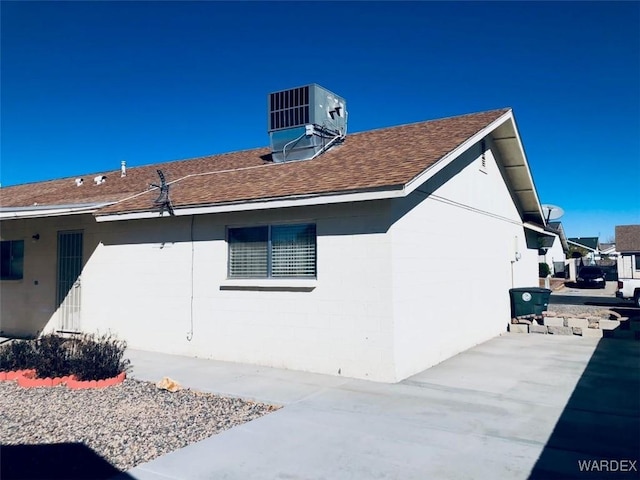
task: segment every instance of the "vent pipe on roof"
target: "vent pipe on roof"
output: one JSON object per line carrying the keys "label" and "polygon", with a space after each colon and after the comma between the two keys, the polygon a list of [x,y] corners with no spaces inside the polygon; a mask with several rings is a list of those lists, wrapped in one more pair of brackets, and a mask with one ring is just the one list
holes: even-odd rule
{"label": "vent pipe on roof", "polygon": [[126,162],[127,161],[123,160],[121,162],[121,178],[124,177],[126,177]]}
{"label": "vent pipe on roof", "polygon": [[107,177],[104,175],[99,175],[95,177],[94,178],[94,182],[97,186],[98,185],[105,183]]}
{"label": "vent pipe on roof", "polygon": [[76,178],[75,181],[76,186],[78,186],[78,187],[82,185],[84,181],[83,178]]}

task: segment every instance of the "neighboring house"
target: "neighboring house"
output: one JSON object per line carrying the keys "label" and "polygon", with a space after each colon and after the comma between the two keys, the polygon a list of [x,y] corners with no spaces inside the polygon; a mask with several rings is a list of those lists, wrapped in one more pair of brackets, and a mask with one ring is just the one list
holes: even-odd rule
{"label": "neighboring house", "polygon": [[569,250],[568,241],[565,235],[562,223],[558,221],[548,222],[546,230],[553,236],[540,239],[541,243],[539,261],[546,263],[550,266],[551,274],[555,276],[564,276],[566,261],[566,254]]}
{"label": "neighboring house", "polygon": [[[640,225],[623,225],[615,227],[615,233],[616,245],[619,255],[617,259],[618,275],[620,279],[636,279],[640,282]],[[640,283],[637,286],[640,287]]]}
{"label": "neighboring house", "polygon": [[[314,159],[274,163],[269,147],[128,169],[125,176],[118,170],[0,189],[2,256],[0,329],[4,335],[34,335],[46,331],[111,331],[139,349],[392,382],[396,382],[505,331],[510,318],[509,288],[537,285],[538,237],[545,236],[543,215],[512,111],[504,109],[351,134]],[[156,169],[165,175],[168,187],[149,189],[150,184],[162,185]]]}
{"label": "neighboring house", "polygon": [[601,243],[598,248],[599,252],[597,256],[596,255],[596,260],[614,260],[618,258],[619,253],[616,249],[616,243]]}
{"label": "neighboring house", "polygon": [[586,258],[585,264],[591,265],[595,264],[596,256],[599,255],[599,237],[575,237],[573,238],[569,238],[568,241],[569,246],[578,247],[582,249],[586,250],[587,254],[583,256]]}

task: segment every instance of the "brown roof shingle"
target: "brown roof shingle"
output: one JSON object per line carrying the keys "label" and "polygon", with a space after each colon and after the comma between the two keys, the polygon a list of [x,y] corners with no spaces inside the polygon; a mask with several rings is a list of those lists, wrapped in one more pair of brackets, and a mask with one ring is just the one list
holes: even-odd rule
{"label": "brown roof shingle", "polygon": [[640,225],[624,225],[615,227],[615,240],[616,250],[621,253],[632,252],[640,252]]}
{"label": "brown roof shingle", "polygon": [[344,142],[312,160],[284,163],[271,163],[269,148],[262,148],[127,169],[127,177],[120,178],[120,171],[105,172],[106,182],[100,185],[93,184],[94,174],[84,177],[85,183],[79,187],[75,186],[74,177],[37,183],[0,188],[0,206],[7,207],[87,203],[118,202],[100,210],[98,214],[133,212],[155,209],[153,202],[158,196],[157,190],[149,192],[149,183],[158,183],[157,169],[161,169],[170,184],[170,200],[174,208],[295,196],[360,191],[387,188],[400,188],[466,140],[509,111],[509,108],[387,128],[348,135]]}

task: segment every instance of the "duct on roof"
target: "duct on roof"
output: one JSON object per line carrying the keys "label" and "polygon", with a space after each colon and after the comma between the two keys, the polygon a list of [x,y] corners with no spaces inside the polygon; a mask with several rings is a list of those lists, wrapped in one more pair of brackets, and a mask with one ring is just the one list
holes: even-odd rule
{"label": "duct on roof", "polygon": [[268,130],[270,137],[273,162],[280,162],[311,159],[323,152],[338,140],[344,139],[347,127],[347,118],[346,103],[344,99],[316,84],[309,85],[271,93],[268,97]]}

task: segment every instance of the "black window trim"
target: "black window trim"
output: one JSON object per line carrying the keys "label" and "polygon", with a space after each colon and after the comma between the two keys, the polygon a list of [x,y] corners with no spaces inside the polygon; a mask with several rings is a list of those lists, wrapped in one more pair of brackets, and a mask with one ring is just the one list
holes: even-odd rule
{"label": "black window trim", "polygon": [[[21,264],[20,273],[18,277],[17,275],[3,276],[0,272],[0,281],[20,281],[24,279],[24,265],[25,247],[25,243],[24,239],[16,239],[10,240],[11,239],[0,240],[0,244],[5,242],[9,244],[10,249],[13,250],[13,243],[22,243],[22,257],[20,260]],[[9,264],[12,265],[12,262]],[[9,255],[12,256],[12,254]]]}

